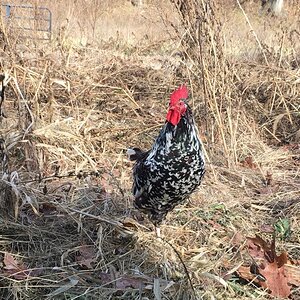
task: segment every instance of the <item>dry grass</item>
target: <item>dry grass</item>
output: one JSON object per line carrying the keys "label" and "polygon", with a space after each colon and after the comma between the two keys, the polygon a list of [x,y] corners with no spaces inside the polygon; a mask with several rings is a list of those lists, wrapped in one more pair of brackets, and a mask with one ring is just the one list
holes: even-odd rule
{"label": "dry grass", "polygon": [[[286,218],[290,221],[291,235],[277,239],[278,249],[285,249],[293,260],[300,259],[300,214],[299,145],[300,141],[299,50],[299,19],[290,6],[281,19],[260,18],[255,8],[244,5],[244,13],[235,3],[217,4],[212,1],[188,0],[186,12],[173,3],[157,8],[153,0],[141,10],[119,1],[102,1],[101,14],[94,16],[94,22],[85,17],[94,7],[87,6],[79,13],[83,2],[64,1],[69,21],[65,24],[60,1],[48,3],[54,14],[55,25],[52,42],[24,41],[2,23],[1,68],[11,76],[3,106],[6,117],[1,119],[1,158],[2,164],[0,186],[0,253],[9,253],[32,270],[31,276],[19,279],[5,271],[4,261],[0,262],[0,294],[2,299],[198,299],[269,299],[268,293],[240,280],[235,272],[239,265],[250,262],[245,246],[245,237],[264,233],[264,228]],[[131,183],[131,165],[123,153],[128,146],[150,147],[162,123],[170,91],[183,82],[188,83],[192,94],[191,101],[206,150],[207,174],[202,186],[187,204],[170,213],[162,229],[164,241],[157,240],[148,221],[132,208]],[[90,244],[91,265],[80,264],[81,248]],[[201,9],[203,3],[210,8],[205,15]],[[294,287],[292,299],[299,297],[299,291]]]}

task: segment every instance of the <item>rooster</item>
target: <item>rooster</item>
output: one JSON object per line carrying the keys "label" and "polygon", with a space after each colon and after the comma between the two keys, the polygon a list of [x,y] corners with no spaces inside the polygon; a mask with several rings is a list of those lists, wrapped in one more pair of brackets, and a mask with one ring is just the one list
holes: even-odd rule
{"label": "rooster", "polygon": [[145,152],[137,148],[129,148],[127,151],[128,158],[132,161],[136,161],[133,168],[133,183],[134,205],[136,208],[147,214],[149,218],[155,226],[157,236],[160,237],[160,225],[168,213],[173,210],[175,206],[183,202],[200,184],[205,172],[205,164],[203,150],[202,146],[190,107],[187,103],[188,93],[187,87],[183,85],[176,89],[170,96],[170,101],[165,123],[150,150]]}

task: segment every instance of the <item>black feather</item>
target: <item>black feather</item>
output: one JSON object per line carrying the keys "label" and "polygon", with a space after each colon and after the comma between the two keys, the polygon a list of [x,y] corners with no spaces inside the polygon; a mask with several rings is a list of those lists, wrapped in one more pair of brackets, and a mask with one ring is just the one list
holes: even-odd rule
{"label": "black feather", "polygon": [[163,126],[151,150],[144,152],[137,148],[133,148],[136,154],[132,157],[136,162],[133,168],[133,185],[134,203],[135,207],[147,214],[154,225],[158,226],[169,212],[177,205],[185,201],[188,197],[200,184],[205,172],[205,165],[202,145],[199,138],[190,107],[187,104],[187,110],[181,118],[180,122],[175,126],[168,122]]}

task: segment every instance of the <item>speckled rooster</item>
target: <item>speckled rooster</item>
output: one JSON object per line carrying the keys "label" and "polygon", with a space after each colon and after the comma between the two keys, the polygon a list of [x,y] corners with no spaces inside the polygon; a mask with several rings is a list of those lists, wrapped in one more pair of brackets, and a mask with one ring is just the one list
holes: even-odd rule
{"label": "speckled rooster", "polygon": [[195,124],[191,109],[186,101],[188,97],[188,89],[183,84],[171,94],[170,101],[165,123],[150,151],[145,152],[137,148],[130,148],[127,152],[129,159],[136,162],[133,168],[133,185],[134,203],[135,207],[147,214],[155,226],[157,235],[160,236],[160,230],[159,226],[168,213],[177,205],[185,201],[188,197],[200,184],[205,172],[205,167],[204,156],[202,147]]}

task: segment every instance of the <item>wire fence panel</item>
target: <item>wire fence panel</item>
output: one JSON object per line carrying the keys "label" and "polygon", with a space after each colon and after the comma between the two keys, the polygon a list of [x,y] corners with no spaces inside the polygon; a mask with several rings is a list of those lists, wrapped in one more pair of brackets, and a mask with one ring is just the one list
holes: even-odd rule
{"label": "wire fence panel", "polygon": [[5,22],[7,29],[13,29],[19,33],[20,37],[29,38],[41,39],[46,40],[50,40],[52,33],[52,13],[48,8],[35,6],[20,5],[2,4],[1,7],[1,14],[2,18]]}

